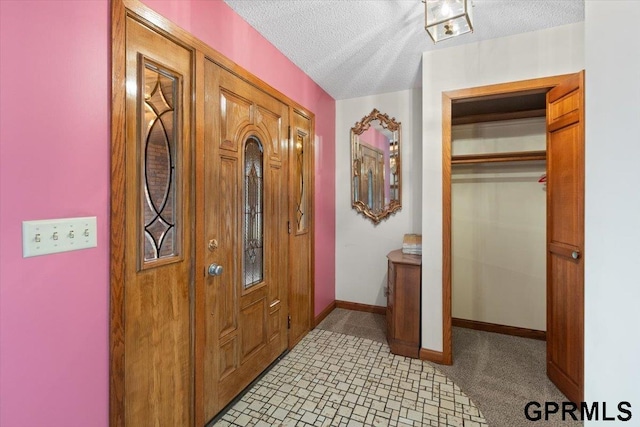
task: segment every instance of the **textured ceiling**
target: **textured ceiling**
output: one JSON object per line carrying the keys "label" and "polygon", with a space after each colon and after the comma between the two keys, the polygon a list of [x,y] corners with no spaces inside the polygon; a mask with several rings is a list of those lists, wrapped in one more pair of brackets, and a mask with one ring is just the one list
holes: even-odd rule
{"label": "textured ceiling", "polygon": [[225,2],[336,100],[421,87],[421,58],[424,51],[438,49],[562,25],[584,20],[584,0],[474,0],[474,33],[462,35],[434,45],[424,30],[424,5],[421,0],[225,0]]}

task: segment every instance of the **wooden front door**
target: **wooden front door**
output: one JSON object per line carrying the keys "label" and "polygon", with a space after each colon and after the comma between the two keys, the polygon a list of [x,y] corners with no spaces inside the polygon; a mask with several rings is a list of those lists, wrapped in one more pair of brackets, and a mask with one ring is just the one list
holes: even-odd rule
{"label": "wooden front door", "polygon": [[205,336],[204,341],[204,403],[205,420],[209,420],[249,384],[287,348],[288,266],[288,181],[287,177],[288,155],[288,106],[207,59],[204,66],[204,238],[198,241],[207,247],[204,253],[205,276],[204,287]]}
{"label": "wooden front door", "polygon": [[548,178],[547,203],[547,375],[570,400],[579,402],[583,400],[584,315],[584,106],[584,72],[572,76],[547,93],[547,174]]}
{"label": "wooden front door", "polygon": [[[212,418],[280,355],[309,331],[313,321],[313,115],[140,3],[114,0],[112,4],[113,51],[110,308],[110,425],[200,426]],[[292,333],[287,334],[289,313]]]}

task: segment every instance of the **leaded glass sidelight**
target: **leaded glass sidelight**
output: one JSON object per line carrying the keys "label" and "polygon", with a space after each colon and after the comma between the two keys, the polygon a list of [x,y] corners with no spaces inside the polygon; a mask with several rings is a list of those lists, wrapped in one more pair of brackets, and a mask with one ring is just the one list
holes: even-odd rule
{"label": "leaded glass sidelight", "polygon": [[174,104],[178,100],[179,78],[158,68],[152,64],[146,63],[144,68],[143,81],[144,94],[141,145],[142,143],[142,179],[143,193],[142,197],[143,245],[143,258],[145,263],[179,255],[179,248],[176,227],[176,211],[178,198],[176,180],[176,163],[178,110]]}
{"label": "leaded glass sidelight", "polygon": [[296,141],[295,147],[296,157],[296,181],[297,185],[296,198],[296,213],[297,231],[300,232],[307,230],[307,190],[305,184],[305,175],[306,171],[305,164],[305,141],[303,135],[298,135]]}
{"label": "leaded glass sidelight", "polygon": [[264,221],[263,216],[263,147],[260,141],[255,137],[251,137],[245,142],[244,155],[244,213],[243,236],[243,265],[244,285],[245,289],[259,283],[263,280],[264,272],[263,246],[264,241],[263,226]]}

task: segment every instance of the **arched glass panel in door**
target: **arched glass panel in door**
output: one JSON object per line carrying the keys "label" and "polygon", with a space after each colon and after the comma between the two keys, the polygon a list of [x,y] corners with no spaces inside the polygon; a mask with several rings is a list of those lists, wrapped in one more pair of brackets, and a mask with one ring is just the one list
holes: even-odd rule
{"label": "arched glass panel in door", "polygon": [[245,142],[244,153],[244,209],[243,232],[243,272],[245,289],[262,282],[264,275],[264,267],[263,250],[264,246],[263,189],[263,147],[260,141],[255,137],[251,137]]}

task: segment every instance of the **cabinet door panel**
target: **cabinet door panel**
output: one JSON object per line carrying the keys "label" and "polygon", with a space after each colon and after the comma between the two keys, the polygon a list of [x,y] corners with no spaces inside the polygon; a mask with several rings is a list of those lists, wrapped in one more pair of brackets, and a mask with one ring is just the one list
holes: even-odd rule
{"label": "cabinet door panel", "polygon": [[392,353],[415,358],[419,358],[420,346],[420,326],[421,318],[420,314],[421,292],[421,257],[413,255],[404,255],[401,250],[391,252],[388,256],[388,292],[387,315],[387,338]]}

